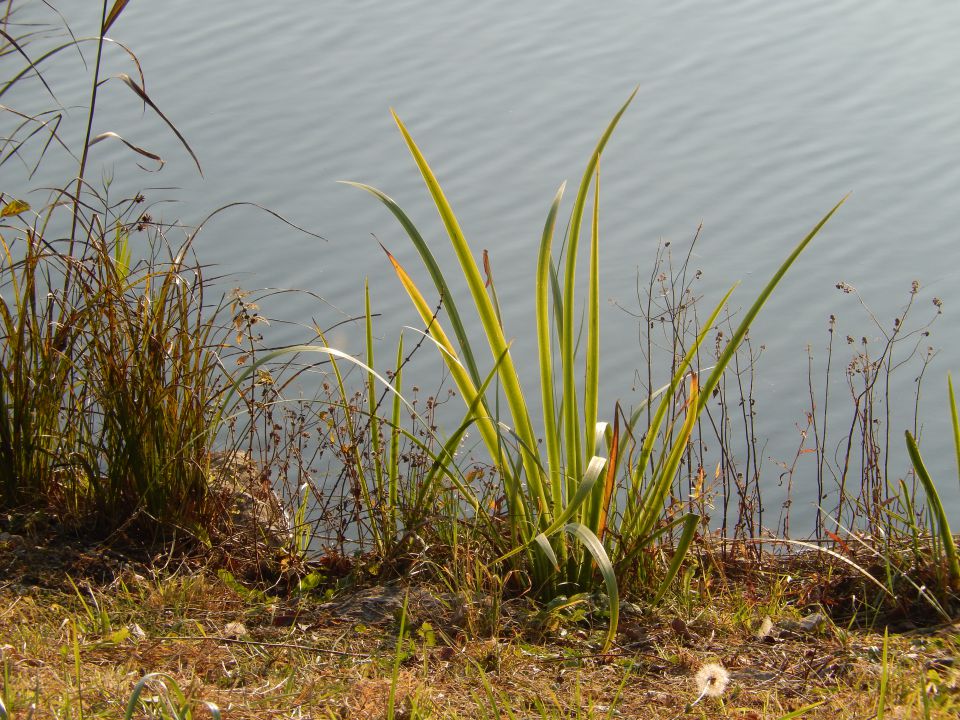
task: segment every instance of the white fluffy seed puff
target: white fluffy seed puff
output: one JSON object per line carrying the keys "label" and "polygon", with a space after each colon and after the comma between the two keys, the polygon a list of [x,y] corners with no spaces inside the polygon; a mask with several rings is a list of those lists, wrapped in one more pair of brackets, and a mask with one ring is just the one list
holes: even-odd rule
{"label": "white fluffy seed puff", "polygon": [[706,697],[720,697],[725,691],[729,683],[730,678],[727,670],[721,665],[717,663],[707,663],[698,671],[695,677],[695,681],[701,698]]}

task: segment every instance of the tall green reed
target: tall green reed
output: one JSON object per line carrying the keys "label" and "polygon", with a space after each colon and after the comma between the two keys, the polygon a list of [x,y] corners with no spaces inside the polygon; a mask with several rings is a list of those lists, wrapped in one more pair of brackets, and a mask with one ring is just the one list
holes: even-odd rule
{"label": "tall green reed", "polygon": [[[705,382],[690,372],[691,362],[734,288],[722,298],[659,397],[658,406],[638,448],[624,441],[643,413],[638,409],[620,430],[618,416],[612,426],[598,421],[598,400],[601,377],[599,351],[599,160],[608,141],[635,94],[635,90],[606,128],[589,159],[576,194],[563,247],[564,273],[560,276],[553,254],[553,237],[564,188],[559,189],[549,209],[541,239],[535,286],[537,335],[545,452],[540,450],[530,410],[501,322],[490,272],[485,280],[455,215],[430,166],[399,117],[393,114],[445,227],[474,304],[512,423],[501,422],[493,401],[481,387],[479,363],[446,279],[427,243],[404,211],[387,195],[367,185],[348,183],[372,193],[393,213],[414,244],[442,300],[457,343],[453,344],[423,293],[392,254],[387,255],[457,385],[469,415],[501,476],[507,503],[507,532],[499,547],[502,561],[510,561],[528,576],[529,585],[544,598],[594,589],[597,569],[610,599],[612,621],[607,643],[615,634],[618,598],[616,565],[630,562],[673,529],[682,528],[673,561],[655,589],[658,600],[678,569],[700,519],[692,513],[673,519],[665,518],[665,504],[693,427],[757,313],[790,266],[844,200],[837,204],[792,251],[748,311]],[[594,198],[589,233],[589,268],[585,326],[586,350],[581,366],[577,356],[575,276],[582,228],[592,185]],[[669,408],[679,401],[686,410],[681,425],[663,423]],[[616,493],[618,471],[626,463],[626,490]],[[582,373],[582,393],[578,391],[577,372]]]}

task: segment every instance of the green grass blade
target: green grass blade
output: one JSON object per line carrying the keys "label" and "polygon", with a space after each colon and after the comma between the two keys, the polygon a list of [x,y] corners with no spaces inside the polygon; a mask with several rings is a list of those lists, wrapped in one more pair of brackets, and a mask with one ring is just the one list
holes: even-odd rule
{"label": "green grass blade", "polygon": [[409,590],[405,595],[400,616],[400,623],[392,668],[391,681],[389,689],[386,716],[388,720],[394,720],[395,714],[395,706],[400,670],[400,665],[404,654],[403,650],[406,637],[406,629],[409,595]]}
{"label": "green grass blade", "polygon": [[[387,255],[403,286],[428,328],[428,336],[439,348],[443,359],[460,391],[462,398],[467,405],[477,409],[484,408],[484,412],[475,412],[476,422],[480,434],[491,456],[505,470],[505,477],[510,478],[509,463],[505,460],[498,429],[493,420],[485,410],[484,398],[461,363],[440,322],[434,317],[431,309],[416,285],[396,259],[384,248]],[[512,506],[511,520],[517,528],[523,528],[524,538],[529,537],[529,532],[526,528],[527,519],[534,514],[521,504]],[[520,482],[507,482],[508,497],[519,498],[521,491]],[[509,359],[508,348],[504,348],[496,363],[497,370],[503,361]]]}
{"label": "green grass blade", "polygon": [[683,520],[683,529],[677,544],[672,561],[652,603],[654,607],[659,604],[681,567],[682,563],[695,536],[696,530],[701,518],[698,514],[688,513]]}
{"label": "green grass blade", "polygon": [[124,720],[132,720],[137,707],[137,703],[147,683],[161,675],[160,673],[148,673],[142,677],[135,685],[127,704],[126,710],[124,716]]}
{"label": "green grass blade", "polygon": [[610,618],[608,631],[601,652],[606,652],[611,646],[616,637],[619,615],[619,595],[617,581],[613,566],[602,544],[594,533],[584,525],[577,523],[571,523],[564,527],[564,531],[578,538],[593,558],[603,578],[608,597]]}
{"label": "green grass blade", "polygon": [[115,241],[113,251],[113,255],[114,267],[120,283],[126,280],[130,273],[131,263],[131,253],[129,241],[129,232],[124,229],[121,223],[117,222],[115,230]]}
{"label": "green grass blade", "polygon": [[703,408],[709,400],[725,369],[741,344],[752,322],[777,285],[800,254],[847,199],[848,195],[842,198],[817,224],[810,232],[794,249],[774,274],[745,315],[731,337],[725,349],[707,380],[702,387],[699,405],[699,411]]}
{"label": "green grass blade", "polygon": [[[187,710],[185,695],[174,677],[164,672],[151,672],[143,676],[135,685],[127,704],[123,720],[131,720],[134,716],[140,697],[147,685],[152,682],[157,682],[164,691],[164,698],[171,708],[175,710],[176,716],[180,716],[180,711]],[[171,691],[177,700],[178,708],[174,708],[169,697]]]}
{"label": "green grass blade", "polygon": [[[378,498],[383,498],[382,493],[387,484],[382,461],[381,433],[380,422],[375,410],[377,405],[376,378],[373,374],[367,372],[367,400],[370,414],[368,421],[369,434],[371,439],[374,468],[374,480],[377,492]],[[369,283],[365,278],[364,288],[365,292],[365,324],[367,351],[366,356],[366,365],[371,368],[375,367],[372,317],[370,300]],[[393,521],[396,510],[396,505],[390,503],[387,511],[391,517],[389,524],[391,530],[396,531]]]}
{"label": "green grass blade", "polygon": [[503,325],[503,319],[499,299],[497,294],[488,252],[487,250],[483,250],[482,257],[484,272],[486,279],[486,286],[489,291],[489,295],[497,321],[502,331]]}
{"label": "green grass blade", "polygon": [[[737,285],[733,285],[718,304],[717,304],[690,348],[677,368],[665,392],[661,392],[662,398],[646,431],[635,473],[639,477],[643,476],[653,452],[654,446],[664,420],[667,410],[674,401],[678,387],[687,375],[697,351],[713,328],[717,318]],[[624,521],[621,526],[623,534],[628,538],[636,534],[636,524],[646,508],[644,501],[632,502],[635,498],[639,498],[640,480],[635,480],[625,513]],[[634,423],[639,420],[640,413],[636,412],[631,418],[628,430],[632,432]]]}
{"label": "green grass blade", "polygon": [[888,655],[889,639],[889,628],[885,627],[882,649],[881,660],[881,672],[878,702],[876,714],[876,720],[883,720],[885,716],[886,698],[888,689],[889,673],[890,668]]}
{"label": "green grass blade", "polygon": [[692,428],[695,423],[695,416],[692,409],[688,409],[679,437],[675,438],[667,453],[665,448],[654,470],[653,476],[642,497],[639,519],[635,528],[631,528],[631,536],[644,537],[652,533],[664,508],[681,460],[685,452]]}
{"label": "green grass blade", "polygon": [[826,703],[828,699],[824,699],[804,706],[779,717],[778,720],[795,720],[803,716],[810,711]]}
{"label": "green grass blade", "polygon": [[[599,289],[599,213],[600,191],[600,169],[599,161],[596,168],[594,184],[595,189],[592,216],[589,255],[589,272],[587,306],[587,336],[584,375],[584,399],[583,410],[584,432],[584,455],[586,456],[595,451],[596,439],[595,433],[598,411],[600,350]],[[596,532],[598,527],[591,525],[592,529]]]}
{"label": "green grass blade", "polygon": [[540,532],[534,539],[536,545],[546,557],[551,564],[555,571],[559,571],[560,567],[560,563],[557,556],[552,547],[546,534]]}
{"label": "green grass blade", "polygon": [[650,533],[663,507],[663,503],[672,485],[674,477],[699,414],[698,409],[701,392],[696,374],[692,374],[690,384],[690,397],[688,401],[684,423],[665,461],[643,495],[638,524],[631,534],[635,533],[641,537]]}
{"label": "green grass blade", "polygon": [[391,438],[388,465],[389,487],[389,494],[391,505],[396,508],[398,501],[398,488],[400,477],[399,463],[401,434],[399,431],[401,419],[401,403],[403,360],[403,336],[401,332],[398,342],[394,375],[392,379],[394,387],[397,391],[392,400],[391,427]]}
{"label": "green grass blade", "polygon": [[947,516],[934,484],[926,468],[915,440],[910,432],[905,432],[907,448],[917,476],[924,488],[927,498],[928,506],[937,524],[937,529],[944,547],[951,585],[956,588],[960,586],[960,563]]}
{"label": "green grass blade", "polygon": [[545,535],[550,535],[558,531],[581,507],[595,492],[597,486],[602,488],[603,484],[598,482],[600,478],[605,476],[604,473],[608,460],[599,456],[593,456],[588,464],[587,469],[582,480],[579,484],[576,492],[564,508],[560,515],[553,519],[552,523],[543,531]]}
{"label": "green grass blade", "polygon": [[554,401],[554,378],[552,344],[550,331],[551,247],[559,207],[565,187],[565,182],[559,188],[551,205],[544,228],[538,256],[536,287],[536,318],[543,422],[548,465],[548,471],[554,515],[559,515],[562,510],[563,500],[560,438]]}
{"label": "green grass blade", "polygon": [[577,398],[574,363],[575,355],[574,329],[576,264],[578,247],[584,209],[589,188],[602,152],[619,121],[637,93],[637,87],[612,119],[597,144],[587,163],[571,213],[567,242],[564,278],[562,311],[563,325],[561,336],[561,356],[563,367],[564,442],[566,446],[567,462],[567,473],[574,477],[580,477],[583,460],[583,447],[578,437]]}
{"label": "green grass blade", "polygon": [[[421,486],[430,487],[435,483],[438,475],[443,472],[454,478],[446,469],[454,465],[455,454],[466,432],[478,419],[481,409],[482,399],[491,382],[496,375],[500,364],[505,356],[505,353],[487,375],[471,403],[468,407],[464,418],[452,435],[448,438],[443,447],[434,457],[434,463],[422,482]],[[453,479],[454,484],[469,503],[475,512],[480,511],[480,504],[472,490],[457,479]]]}
{"label": "green grass blade", "polygon": [[551,257],[550,264],[550,287],[553,300],[553,313],[556,329],[558,341],[562,347],[563,317],[563,296],[560,284],[556,265]]}
{"label": "green grass blade", "polygon": [[633,410],[627,423],[628,429],[632,431],[635,427],[641,416],[646,410],[650,402],[661,397],[671,388],[671,383],[662,386],[650,394],[649,397],[643,399]]}
{"label": "green grass blade", "polygon": [[[602,521],[604,500],[606,496],[606,488],[608,483],[604,483],[594,488],[594,493],[589,502],[582,508],[581,521],[589,527],[602,539],[604,530]],[[608,470],[615,470],[617,458],[617,448],[612,447],[608,444],[612,436],[608,423],[604,422],[596,422],[590,433],[595,440],[592,452],[596,455],[606,454],[610,459]]]}

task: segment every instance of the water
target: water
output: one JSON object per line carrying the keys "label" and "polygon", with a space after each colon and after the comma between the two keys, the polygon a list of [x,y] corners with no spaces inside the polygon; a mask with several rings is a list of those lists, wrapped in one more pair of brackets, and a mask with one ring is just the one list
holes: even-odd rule
{"label": "water", "polygon": [[[692,263],[703,272],[704,304],[717,300],[732,282],[743,280],[733,306],[746,305],[794,244],[848,191],[853,195],[787,277],[754,326],[753,338],[766,346],[757,375],[758,423],[774,512],[781,496],[774,461],[792,459],[808,405],[806,347],[813,345],[816,374],[823,375],[828,316],[838,317],[838,338],[868,336],[874,348],[882,336],[855,299],[834,288],[841,281],[858,288],[886,330],[918,279],[917,320],[933,315],[932,297],[942,298],[945,311],[928,343],[942,349],[928,370],[921,409],[926,451],[954,517],[960,516],[943,392],[946,372],[958,369],[958,274],[953,263],[960,219],[960,5],[930,2],[922,9],[896,2],[723,3],[614,1],[591,5],[578,2],[284,2],[132,2],[110,33],[136,51],[147,75],[147,90],[199,153],[203,179],[167,129],[115,80],[103,87],[98,131],[110,129],[163,155],[169,163],[160,174],[129,176],[133,157],[117,143],[94,148],[96,166],[117,167],[117,186],[171,186],[179,204],[158,208],[165,218],[195,223],[211,209],[240,199],[260,203],[326,238],[313,240],[247,208],[216,217],[197,242],[199,256],[244,287],[306,288],[326,298],[329,307],[298,293],[275,297],[265,308],[269,315],[325,326],[362,311],[363,279],[370,278],[385,359],[402,325],[415,319],[374,237],[422,278],[413,249],[389,213],[364,193],[335,183],[344,178],[374,184],[399,201],[452,269],[443,230],[387,109],[395,107],[429,159],[476,250],[489,249],[506,324],[532,396],[536,396],[532,280],[542,222],[555,189],[564,178],[575,185],[597,136],[636,83],[641,90],[603,157],[602,262],[604,407],[636,401],[632,376],[641,363],[635,320],[614,305],[636,310],[637,273],[645,280],[659,240],[685,248],[701,220],[705,228]],[[907,368],[894,384],[893,468],[901,475],[908,463],[899,438],[911,419],[915,371]],[[64,57],[47,70],[63,104],[81,103],[86,90],[71,73],[77,59]],[[804,455],[795,474],[794,527],[810,522],[812,466]],[[361,330],[344,324],[332,336],[335,345],[359,351]],[[76,34],[92,33],[97,19],[70,9]],[[108,55],[107,72],[132,72],[130,63],[115,49]],[[49,107],[49,99],[37,88],[17,94],[19,101]],[[274,324],[276,342],[299,340],[299,328]],[[834,364],[841,369],[848,356],[844,346]],[[838,373],[837,405],[846,392]]]}

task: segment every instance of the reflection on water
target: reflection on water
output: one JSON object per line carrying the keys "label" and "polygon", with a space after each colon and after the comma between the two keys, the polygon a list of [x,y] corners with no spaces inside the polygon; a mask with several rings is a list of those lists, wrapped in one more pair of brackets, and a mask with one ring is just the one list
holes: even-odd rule
{"label": "reflection on water", "polygon": [[[280,9],[248,0],[200,3],[172,0],[131,5],[111,33],[139,52],[152,97],[198,150],[206,177],[200,178],[175,138],[114,80],[103,87],[101,124],[165,156],[169,163],[160,175],[136,176],[136,185],[177,187],[152,196],[178,199],[163,214],[195,223],[211,209],[236,199],[259,202],[324,236],[324,242],[297,234],[258,213],[243,209],[216,218],[196,245],[201,258],[246,287],[304,288],[316,292],[349,316],[361,310],[363,278],[370,277],[385,349],[414,317],[375,240],[383,241],[407,267],[417,268],[415,254],[391,216],[365,194],[334,182],[347,178],[377,185],[404,205],[447,266],[453,267],[440,224],[387,111],[395,107],[432,163],[475,248],[489,249],[505,320],[529,388],[536,388],[531,285],[539,232],[553,192],[563,179],[576,180],[598,133],[636,83],[642,89],[603,158],[602,242],[604,326],[602,407],[637,402],[634,373],[643,364],[637,320],[614,306],[637,311],[637,281],[645,282],[660,239],[684,249],[701,221],[705,227],[691,264],[703,272],[704,308],[740,279],[733,307],[746,305],[789,249],[847,191],[854,195],[780,288],[754,327],[753,339],[763,345],[755,391],[760,458],[772,479],[782,472],[772,460],[792,459],[809,403],[806,347],[812,346],[814,376],[824,374],[829,316],[836,315],[835,366],[838,406],[843,393],[844,336],[867,337],[875,354],[915,279],[921,282],[917,316],[932,310],[932,297],[942,298],[945,313],[928,342],[944,349],[929,367],[921,411],[926,452],[941,478],[946,502],[959,509],[941,392],[946,371],[957,368],[956,307],[960,306],[954,262],[960,206],[960,42],[960,5],[928,2],[924,13],[904,3],[626,2],[478,3],[286,1]],[[331,325],[343,316],[303,294],[285,294],[269,304],[272,315]],[[803,455],[794,474],[794,527],[812,516],[815,469]],[[910,370],[893,378],[894,439],[912,423],[914,376]],[[49,68],[49,80],[66,82],[61,103],[80,103],[86,90],[70,84],[67,58]],[[132,161],[121,145],[96,146],[93,159],[126,169]],[[351,351],[360,348],[362,331],[343,325],[334,339]],[[835,289],[840,282],[854,286],[877,314],[878,328],[852,295]],[[130,72],[130,63],[114,48],[107,55],[109,72]],[[908,461],[899,441],[890,471],[899,477]],[[276,343],[300,339],[296,329],[275,325]],[[778,507],[783,490],[771,481],[767,509]],[[90,17],[74,19],[77,35],[90,33]]]}

